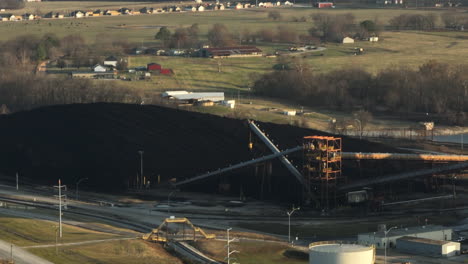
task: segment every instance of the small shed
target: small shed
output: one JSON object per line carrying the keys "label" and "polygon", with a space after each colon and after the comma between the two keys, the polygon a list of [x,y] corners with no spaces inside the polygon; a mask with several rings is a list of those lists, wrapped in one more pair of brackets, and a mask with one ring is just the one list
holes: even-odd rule
{"label": "small shed", "polygon": [[406,236],[401,238],[397,239],[396,244],[396,248],[401,251],[404,252],[421,255],[436,257],[449,257],[461,254],[460,253],[460,243],[456,242],[439,240],[435,240],[431,239]]}
{"label": "small shed", "polygon": [[165,75],[172,75],[173,73],[172,69],[164,69],[164,68],[160,70],[160,74]]}
{"label": "small shed", "polygon": [[119,60],[115,57],[113,56],[109,56],[111,57],[107,57],[104,61],[104,65],[106,66],[110,66],[117,67],[118,61]]}
{"label": "small shed", "polygon": [[160,64],[154,63],[151,63],[147,64],[147,71],[160,71],[162,70],[162,66]]}
{"label": "small shed", "polygon": [[107,68],[99,64],[96,64],[96,65],[92,67],[92,70],[95,72],[107,72]]}
{"label": "small shed", "polygon": [[344,39],[343,37],[342,43],[345,44],[349,44],[354,43],[354,39],[349,37],[345,37]]}

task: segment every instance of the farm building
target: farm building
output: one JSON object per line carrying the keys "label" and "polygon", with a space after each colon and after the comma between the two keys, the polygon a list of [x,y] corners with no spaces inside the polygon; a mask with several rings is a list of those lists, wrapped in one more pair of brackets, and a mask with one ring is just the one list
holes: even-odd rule
{"label": "farm building", "polygon": [[92,67],[93,72],[107,72],[107,68],[106,67],[99,64],[96,64],[96,65]]}
{"label": "farm building", "polygon": [[76,18],[80,18],[84,17],[84,12],[77,10],[79,11],[75,11],[71,13],[71,16]]}
{"label": "farm building", "polygon": [[118,61],[118,59],[116,57],[112,56],[105,58],[103,65],[104,63],[104,66],[108,66],[117,67]]}
{"label": "farm building", "polygon": [[344,37],[342,41],[343,44],[349,44],[354,43],[354,39],[349,37]]}
{"label": "farm building", "polygon": [[318,2],[314,4],[315,7],[320,8],[334,8],[334,6],[333,2]]}
{"label": "farm building", "polygon": [[195,102],[206,101],[219,102],[224,101],[225,97],[224,96],[224,92],[194,92],[196,93],[181,94],[177,94],[173,96],[173,98],[179,101]]}
{"label": "farm building", "polygon": [[162,97],[166,98],[173,99],[180,101],[195,102],[207,101],[216,102],[223,102],[224,100],[224,92],[189,92],[181,90],[179,91],[167,91],[163,93],[162,92]]}
{"label": "farm building", "polygon": [[449,257],[461,254],[460,253],[460,243],[456,242],[430,239],[424,238],[406,236],[398,239],[397,238],[396,247],[398,250],[403,252],[421,255],[437,257]]}
{"label": "farm building", "polygon": [[188,94],[189,92],[181,90],[179,91],[167,91],[162,93],[161,96],[165,98],[167,97],[168,98],[174,98],[175,95]]}
{"label": "farm building", "polygon": [[147,65],[147,71],[161,71],[162,67],[160,64],[154,63],[150,63],[148,64]]}
{"label": "farm building", "polygon": [[84,79],[113,79],[115,78],[115,74],[112,72],[73,72],[72,71],[71,76],[73,79],[79,78]]}
{"label": "farm building", "polygon": [[203,57],[208,57],[212,58],[221,57],[249,57],[262,56],[262,50],[254,46],[241,46],[237,47],[233,47],[213,48],[204,48],[200,50],[200,56]]}
{"label": "farm building", "polygon": [[447,241],[452,239],[452,229],[441,226],[433,225],[428,225],[426,226],[419,226],[406,228],[402,228],[394,229],[387,233],[387,235],[385,238],[385,228],[376,232],[366,233],[358,235],[358,243],[365,245],[375,245],[376,248],[382,249],[386,247],[394,247],[397,243],[397,239],[407,236],[437,240],[443,240]]}
{"label": "farm building", "polygon": [[160,71],[160,74],[165,75],[172,75],[173,73],[172,69],[166,69],[162,68]]}
{"label": "farm building", "polygon": [[36,17],[32,14],[24,14],[23,17],[24,20],[34,20],[35,18]]}

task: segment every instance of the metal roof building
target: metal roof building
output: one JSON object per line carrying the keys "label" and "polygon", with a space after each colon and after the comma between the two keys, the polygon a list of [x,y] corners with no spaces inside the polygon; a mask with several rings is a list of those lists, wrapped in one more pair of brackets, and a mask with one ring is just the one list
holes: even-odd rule
{"label": "metal roof building", "polygon": [[172,96],[177,100],[182,101],[208,101],[217,102],[225,100],[224,93],[225,92],[201,92],[199,93],[176,94]]}
{"label": "metal roof building", "polygon": [[429,225],[425,226],[419,226],[413,227],[392,229],[385,237],[385,232],[381,230],[374,232],[359,234],[358,237],[358,243],[364,245],[375,245],[376,248],[382,249],[386,247],[394,247],[397,243],[397,239],[407,236],[413,237],[430,239],[437,240],[448,241],[452,239],[452,229],[446,227],[435,225]]}
{"label": "metal roof building", "polygon": [[449,257],[461,254],[460,253],[460,243],[456,242],[448,241],[437,240],[422,238],[405,236],[397,239],[396,248],[401,251],[404,252],[422,255],[428,256],[439,257]]}

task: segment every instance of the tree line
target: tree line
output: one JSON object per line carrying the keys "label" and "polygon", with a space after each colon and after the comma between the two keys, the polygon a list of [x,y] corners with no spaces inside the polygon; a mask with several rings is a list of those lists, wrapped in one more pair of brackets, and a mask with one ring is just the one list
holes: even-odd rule
{"label": "tree line", "polygon": [[352,111],[359,109],[370,112],[383,111],[394,113],[412,113],[416,112],[442,114],[447,114],[449,123],[461,125],[467,120],[465,116],[468,111],[468,65],[453,65],[430,61],[422,65],[416,70],[401,67],[384,69],[374,76],[361,68],[346,68],[322,74],[316,74],[308,66],[297,59],[287,62],[288,67],[278,67],[275,71],[264,75],[255,80],[253,90],[257,95],[290,99],[300,104],[318,107],[325,107],[345,111]]}
{"label": "tree line", "polygon": [[18,37],[0,44],[0,105],[6,105],[10,111],[18,111],[46,105],[78,103],[109,102],[118,102],[139,103],[141,99],[138,93],[115,82],[96,82],[91,80],[73,79],[66,77],[61,77],[36,74],[37,65],[44,60],[63,60],[63,58],[70,58],[75,61],[89,59],[87,56],[91,56],[93,48],[87,45],[80,35],[70,35],[61,39],[52,34],[47,34],[40,37],[28,35]]}
{"label": "tree line", "polygon": [[0,3],[0,8],[5,9],[20,9],[25,7],[25,1],[23,0],[1,0]]}

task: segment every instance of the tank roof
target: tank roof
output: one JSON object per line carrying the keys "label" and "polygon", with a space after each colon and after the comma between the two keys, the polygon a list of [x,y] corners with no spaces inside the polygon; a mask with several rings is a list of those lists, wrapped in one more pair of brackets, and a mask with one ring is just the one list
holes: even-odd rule
{"label": "tank roof", "polygon": [[357,252],[370,250],[373,248],[371,247],[354,244],[326,243],[321,244],[320,242],[318,243],[314,243],[310,244],[309,248],[314,251],[321,252],[327,252],[331,253],[342,252]]}

